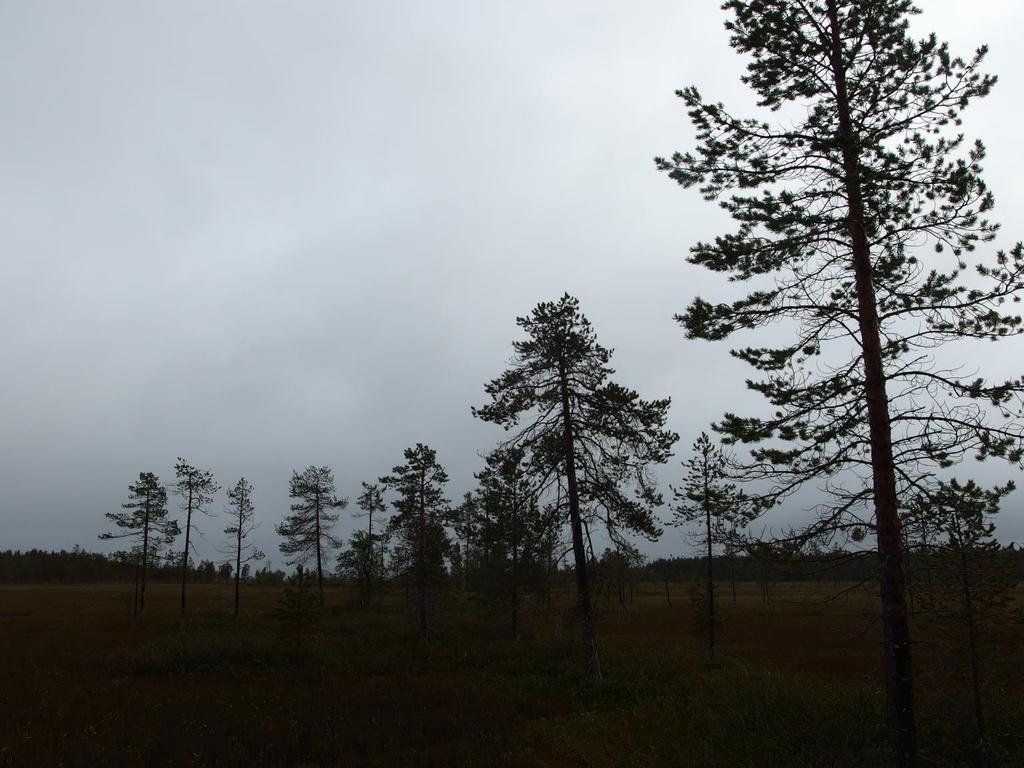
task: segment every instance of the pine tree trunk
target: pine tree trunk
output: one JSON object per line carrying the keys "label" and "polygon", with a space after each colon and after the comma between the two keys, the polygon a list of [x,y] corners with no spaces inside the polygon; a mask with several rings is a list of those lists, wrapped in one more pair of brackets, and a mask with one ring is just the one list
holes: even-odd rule
{"label": "pine tree trunk", "polygon": [[922,522],[922,537],[925,574],[928,592],[928,606],[933,609],[935,604],[933,586],[931,562],[931,554],[932,554],[929,531],[926,523]]}
{"label": "pine tree trunk", "polygon": [[373,568],[374,550],[372,536],[372,520],[373,512],[372,508],[368,512],[368,520],[366,557],[364,567],[364,572],[366,588],[366,594],[363,603],[368,608],[372,603],[373,579]]}
{"label": "pine tree trunk", "polygon": [[567,378],[563,362],[559,366],[564,439],[564,455],[569,503],[570,518],[577,585],[578,601],[581,614],[581,625],[582,641],[585,658],[585,671],[588,679],[593,683],[599,683],[602,677],[596,643],[589,581],[587,571],[587,556],[584,544],[575,463],[574,439]]}
{"label": "pine tree trunk", "polygon": [[143,536],[143,545],[141,574],[139,596],[139,609],[138,613],[140,617],[144,614],[148,558],[149,552],[148,543],[149,539],[151,494],[147,489],[147,495],[145,505]]}
{"label": "pine tree trunk", "polygon": [[729,557],[732,600],[732,605],[735,607],[737,603],[736,576],[735,565],[735,554],[731,549],[730,551]]}
{"label": "pine tree trunk", "polygon": [[545,595],[546,607],[550,609],[553,597],[553,591],[557,576],[557,568],[554,559],[554,546],[549,537],[548,543],[547,562],[547,575],[545,589]]}
{"label": "pine tree trunk", "polygon": [[981,696],[980,673],[977,645],[976,626],[974,611],[972,589],[966,550],[962,537],[960,541],[961,579],[966,621],[968,630],[969,652],[977,735],[979,743],[983,742],[985,737],[984,717]]}
{"label": "pine tree trunk", "polygon": [[383,596],[387,581],[385,567],[385,545],[382,536],[382,540],[379,558],[380,571],[382,578],[381,584],[378,593],[377,609],[379,613],[382,609]]}
{"label": "pine tree trunk", "polygon": [[134,575],[133,610],[133,619],[137,619],[139,615],[139,601],[141,561],[137,558],[135,562]]}
{"label": "pine tree trunk", "polygon": [[511,630],[513,639],[519,639],[518,582],[518,569],[517,565],[518,555],[514,548],[512,561],[511,608]]}
{"label": "pine tree trunk", "polygon": [[713,661],[715,657],[715,612],[713,570],[713,560],[711,526],[711,509],[708,500],[709,487],[705,473],[704,490],[704,499],[706,523],[707,555],[707,589],[708,611],[708,633],[709,657]]}
{"label": "pine tree trunk", "polygon": [[902,540],[905,561],[906,591],[909,614],[913,614],[915,608],[913,578],[914,566],[908,537],[905,533]]}
{"label": "pine tree trunk", "polygon": [[886,682],[889,706],[890,738],[900,767],[909,768],[917,764],[917,752],[913,700],[911,654],[902,552],[889,412],[882,358],[880,333],[861,186],[857,143],[850,114],[836,0],[827,0],[831,39],[831,62],[836,90],[836,103],[848,208],[848,232],[851,240],[858,307],[860,339],[864,363],[865,385],[871,448],[872,475],[880,575]]}
{"label": "pine tree trunk", "polygon": [[513,491],[512,504],[512,548],[511,579],[512,623],[511,627],[513,639],[519,639],[518,577],[519,543],[519,530],[517,514],[517,501]]}
{"label": "pine tree trunk", "polygon": [[187,505],[185,535],[185,541],[183,558],[180,603],[180,615],[184,617],[186,609],[186,589],[190,548],[191,518],[193,510],[193,492],[190,484]]}
{"label": "pine tree trunk", "polygon": [[419,527],[419,537],[417,559],[417,581],[420,633],[422,638],[426,638],[428,633],[426,583],[426,521],[425,498],[425,477],[421,475],[420,492],[419,517],[418,523]]}
{"label": "pine tree trunk", "polygon": [[767,607],[770,603],[769,582],[769,573],[767,561],[763,560],[760,563],[762,594],[762,600],[763,606]]}
{"label": "pine tree trunk", "polygon": [[706,480],[705,485],[705,513],[706,529],[708,540],[708,654],[714,662],[715,658],[715,568],[712,556],[711,527],[711,507],[708,503],[708,484]]}
{"label": "pine tree trunk", "polygon": [[241,564],[242,542],[242,522],[240,518],[239,523],[237,537],[236,562],[234,600],[234,614],[236,620],[239,616],[240,596],[240,580]]}
{"label": "pine tree trunk", "polygon": [[322,574],[321,507],[320,493],[317,492],[314,499],[315,509],[315,533],[317,580],[320,608],[324,609],[323,573]]}

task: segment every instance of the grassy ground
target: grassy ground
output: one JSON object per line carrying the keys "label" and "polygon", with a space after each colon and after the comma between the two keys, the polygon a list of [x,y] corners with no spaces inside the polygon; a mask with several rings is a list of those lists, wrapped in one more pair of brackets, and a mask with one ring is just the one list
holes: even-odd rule
{"label": "grassy ground", "polygon": [[[518,641],[506,637],[504,617],[494,608],[455,596],[438,611],[438,637],[423,643],[395,592],[374,610],[357,609],[343,587],[329,589],[325,618],[301,637],[273,617],[281,590],[251,587],[243,594],[243,615],[237,623],[230,615],[231,593],[227,586],[193,586],[189,619],[177,619],[177,593],[172,585],[151,585],[145,621],[132,622],[126,586],[0,588],[0,766],[186,765],[199,766],[791,766],[887,766],[879,681],[880,631],[874,620],[875,595],[857,590],[839,601],[822,602],[834,588],[781,584],[765,607],[754,585],[740,585],[736,606],[724,587],[719,663],[708,664],[685,585],[672,585],[673,606],[667,605],[662,585],[643,585],[625,607],[601,601],[597,628],[606,682],[596,689],[583,684],[570,594],[558,595],[551,609],[524,608],[526,631]],[[990,704],[990,747],[984,756],[970,750],[969,698],[954,676],[939,674],[939,658],[925,641],[918,656],[922,738],[927,765],[1022,765],[1024,720],[1018,680],[1007,680]],[[1016,653],[1019,629],[1005,650]]]}

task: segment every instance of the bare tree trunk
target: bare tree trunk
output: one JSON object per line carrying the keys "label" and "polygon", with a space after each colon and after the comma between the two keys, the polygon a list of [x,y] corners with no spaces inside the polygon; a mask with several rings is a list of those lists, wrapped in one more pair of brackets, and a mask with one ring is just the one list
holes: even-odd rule
{"label": "bare tree trunk", "polygon": [[889,410],[882,358],[879,324],[861,186],[858,150],[850,113],[839,21],[836,0],[826,0],[830,24],[831,64],[836,90],[836,103],[848,209],[848,229],[852,248],[870,437],[872,474],[881,591],[885,670],[889,712],[890,737],[899,767],[909,768],[918,764],[913,699],[911,652],[896,486]]}
{"label": "bare tree trunk", "polygon": [[599,683],[602,678],[597,649],[590,592],[590,585],[587,572],[587,556],[584,544],[575,463],[574,439],[567,378],[564,363],[560,362],[559,369],[562,400],[562,410],[564,441],[564,455],[577,586],[577,594],[581,617],[582,642],[585,658],[585,671],[588,679],[594,683]]}

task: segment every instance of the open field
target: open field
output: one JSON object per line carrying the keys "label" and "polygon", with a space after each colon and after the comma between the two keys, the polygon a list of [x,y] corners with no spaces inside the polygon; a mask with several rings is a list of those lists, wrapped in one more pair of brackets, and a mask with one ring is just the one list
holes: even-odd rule
{"label": "open field", "polygon": [[[372,610],[358,609],[344,587],[328,590],[326,616],[301,637],[273,616],[282,589],[254,586],[243,593],[243,614],[237,624],[230,614],[232,592],[226,585],[194,585],[189,620],[177,619],[177,589],[171,584],[151,584],[145,620],[131,620],[130,585],[0,587],[0,766],[189,765],[199,766],[436,765],[479,766],[886,766],[885,734],[881,731],[880,632],[873,615],[877,597],[864,589],[827,603],[835,585],[778,584],[770,606],[763,606],[756,585],[741,584],[735,608],[727,586],[722,586],[721,664],[708,665],[685,585],[671,585],[673,606],[667,606],[662,584],[642,584],[624,607],[601,600],[597,631],[607,683],[594,690],[579,682],[580,661],[570,593],[558,594],[551,608],[524,607],[525,634],[518,642],[507,637],[502,610],[455,594],[438,610],[438,637],[423,643],[395,591]],[[963,749],[967,694],[947,670],[940,644],[921,630],[917,660],[922,746],[928,765],[966,765],[981,759]],[[1024,712],[1020,679],[1008,676],[994,687],[988,711],[994,743],[987,765],[1024,765]],[[1019,677],[1020,627],[1009,628],[1002,654],[1014,656],[1006,668]]]}

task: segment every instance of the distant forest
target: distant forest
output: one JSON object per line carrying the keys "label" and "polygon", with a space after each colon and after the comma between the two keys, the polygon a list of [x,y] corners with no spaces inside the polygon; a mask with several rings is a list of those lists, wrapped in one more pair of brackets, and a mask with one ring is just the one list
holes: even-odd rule
{"label": "distant forest", "polygon": [[[839,550],[815,555],[800,555],[783,560],[773,556],[762,558],[743,554],[714,556],[715,571],[724,586],[731,581],[760,583],[795,582],[866,582],[877,578],[877,561],[870,550],[852,552]],[[80,584],[110,582],[134,582],[136,575],[135,561],[120,556],[88,551],[78,545],[70,550],[0,550],[0,584]],[[655,558],[636,564],[620,561],[618,553],[606,549],[601,558],[592,562],[595,580],[607,583],[664,582],[696,582],[704,579],[708,561],[703,556]],[[232,563],[204,559],[197,563],[190,561],[188,571],[190,583],[229,583],[234,577]],[[285,571],[269,567],[251,568],[246,564],[242,566],[241,579],[251,585],[282,585],[288,576]],[[995,557],[1018,580],[1024,580],[1024,550],[1011,543],[999,550]],[[168,559],[153,565],[150,578],[156,582],[172,583],[181,581],[181,562]],[[927,578],[929,560],[919,553],[908,558],[910,577]],[[556,569],[560,577],[570,581],[573,573],[571,564]],[[334,577],[329,582],[338,584],[353,581]]]}
{"label": "distant forest", "polygon": [[[0,551],[0,584],[41,584],[45,583],[66,584],[116,582],[134,582],[136,575],[136,561],[119,556],[87,551],[77,545],[71,550],[50,551],[37,549],[23,551],[15,550]],[[210,560],[202,560],[196,563],[190,561],[188,571],[189,582],[198,583],[228,582],[234,577],[233,568],[230,562],[216,563]],[[285,573],[267,568],[252,569],[246,564],[242,566],[241,578],[250,583],[284,583]],[[149,579],[160,582],[180,582],[182,570],[180,562],[164,561],[153,564]]]}

